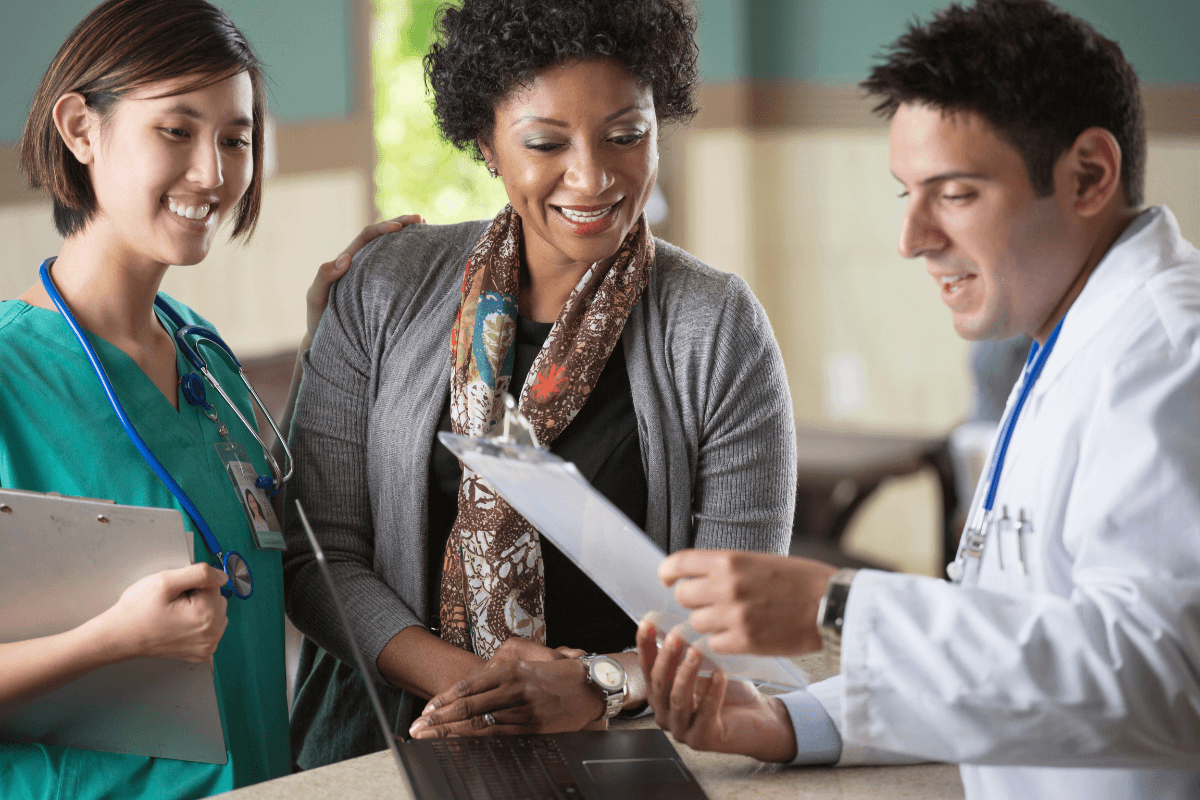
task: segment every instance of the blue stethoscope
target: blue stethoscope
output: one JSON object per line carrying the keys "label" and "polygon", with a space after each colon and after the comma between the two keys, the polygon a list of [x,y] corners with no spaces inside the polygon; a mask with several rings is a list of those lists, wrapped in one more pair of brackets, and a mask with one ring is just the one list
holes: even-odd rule
{"label": "blue stethoscope", "polygon": [[[1032,343],[1023,372],[1021,388],[1016,402],[1001,427],[1001,433],[990,470],[988,490],[977,516],[975,524],[969,526],[963,536],[955,560],[947,568],[948,576],[956,583],[961,583],[965,576],[968,558],[981,560],[986,546],[994,503],[1009,445],[1021,411],[1052,352],[1066,318],[1064,314],[1042,347],[1036,341]],[[1018,544],[1021,569],[1024,573],[1024,560],[1020,532],[1018,532]]]}
{"label": "blue stethoscope", "polygon": [[[247,378],[237,358],[215,332],[204,327],[186,324],[182,317],[159,296],[155,300],[155,307],[175,325],[174,339],[189,363],[204,376],[203,380],[194,372],[181,377],[181,388],[189,404],[199,406],[227,437],[228,432],[216,417],[215,411],[205,397],[205,381],[217,391],[262,448],[274,476],[257,476],[256,485],[274,495],[291,476],[293,471],[292,456],[281,433]],[[80,343],[100,382],[127,436],[147,463],[168,488],[195,524],[209,550],[219,561],[228,581],[222,592],[226,597],[232,594],[242,599],[249,599],[253,592],[253,578],[245,557],[234,551],[224,551],[199,510],[141,438],[123,408],[99,358],[51,279],[49,269],[55,258],[51,257],[42,262],[39,272],[42,285]],[[241,379],[283,446],[288,470],[284,475],[268,448],[207,367],[207,362],[185,338],[189,336],[216,346],[237,369]]]}

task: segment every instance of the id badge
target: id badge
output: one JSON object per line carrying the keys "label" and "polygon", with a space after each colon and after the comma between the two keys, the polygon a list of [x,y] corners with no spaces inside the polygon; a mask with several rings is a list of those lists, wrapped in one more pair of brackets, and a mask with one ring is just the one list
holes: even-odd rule
{"label": "id badge", "polygon": [[286,547],[280,524],[275,514],[271,503],[264,490],[256,486],[257,472],[244,448],[237,442],[230,440],[214,444],[225,467],[226,473],[244,511],[258,550],[283,551]]}

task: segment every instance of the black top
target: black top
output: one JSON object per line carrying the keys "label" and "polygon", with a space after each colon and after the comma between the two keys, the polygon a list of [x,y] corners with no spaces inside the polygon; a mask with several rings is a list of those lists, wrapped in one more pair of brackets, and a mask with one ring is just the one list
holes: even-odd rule
{"label": "black top", "polygon": [[[564,431],[549,445],[552,452],[575,465],[585,478],[642,529],[646,525],[648,490],[630,384],[622,346],[618,342],[586,403]],[[634,644],[636,625],[606,594],[547,539],[542,537],[547,634],[549,647],[568,646],[598,653],[620,652]],[[436,439],[430,465],[429,510],[429,573],[432,577],[430,607],[437,614],[445,544],[457,515],[457,497],[462,471],[458,460]],[[512,387],[521,387],[553,324],[540,323],[518,317]],[[437,430],[451,431],[450,403],[447,399]]]}

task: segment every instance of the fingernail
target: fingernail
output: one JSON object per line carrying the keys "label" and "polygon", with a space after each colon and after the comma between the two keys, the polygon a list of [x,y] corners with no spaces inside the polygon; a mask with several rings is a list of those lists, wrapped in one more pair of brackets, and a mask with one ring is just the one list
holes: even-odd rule
{"label": "fingernail", "polygon": [[341,271],[348,267],[350,261],[350,257],[344,253],[343,255],[339,256],[335,263],[336,270]]}
{"label": "fingernail", "polygon": [[692,663],[696,662],[700,660],[700,655],[698,651],[693,648],[689,648],[686,655],[686,660]]}

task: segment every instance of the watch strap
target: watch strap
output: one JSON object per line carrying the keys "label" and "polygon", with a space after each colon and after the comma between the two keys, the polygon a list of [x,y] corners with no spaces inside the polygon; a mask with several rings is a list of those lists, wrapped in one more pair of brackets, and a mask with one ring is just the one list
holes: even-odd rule
{"label": "watch strap", "polygon": [[837,667],[840,662],[842,634],[844,620],[851,584],[857,572],[857,569],[839,569],[829,580],[824,594],[819,604],[816,623],[823,642],[825,655],[832,666]]}

